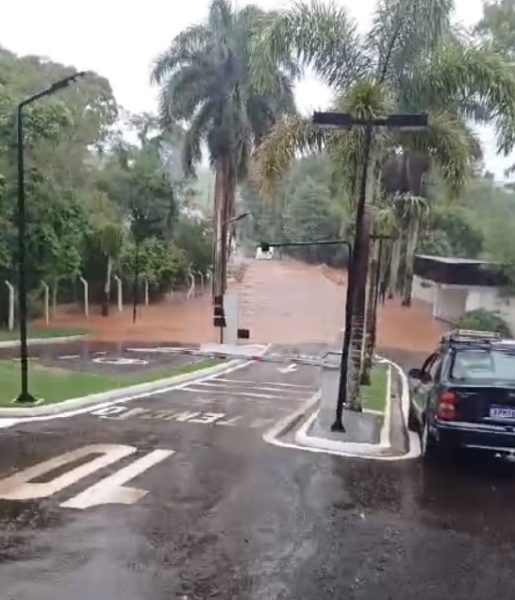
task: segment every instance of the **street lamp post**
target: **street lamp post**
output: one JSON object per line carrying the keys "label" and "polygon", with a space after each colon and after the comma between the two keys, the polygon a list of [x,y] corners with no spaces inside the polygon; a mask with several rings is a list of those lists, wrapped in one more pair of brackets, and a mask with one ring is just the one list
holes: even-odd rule
{"label": "street lamp post", "polygon": [[[428,124],[428,114],[395,114],[380,118],[357,118],[347,113],[327,112],[315,112],[312,121],[315,127],[326,130],[345,130],[356,126],[364,127],[364,134],[363,161],[359,193],[356,215],[354,250],[349,271],[350,305],[349,313],[347,314],[340,370],[340,377],[335,421],[331,427],[332,431],[345,431],[342,418],[343,409],[347,402],[347,392],[348,366],[353,329],[354,309],[357,300],[356,279],[357,269],[363,259],[363,226],[366,197],[368,173],[374,128],[381,127],[394,128],[408,130],[418,130],[425,129]],[[366,294],[366,289],[359,292]]]}
{"label": "street lamp post", "polygon": [[17,138],[17,190],[18,212],[17,218],[18,232],[18,270],[19,274],[18,289],[19,315],[20,349],[21,381],[21,393],[15,401],[21,403],[32,403],[36,400],[28,391],[28,361],[27,338],[27,273],[26,250],[26,218],[24,162],[23,117],[23,108],[41,98],[52,94],[68,86],[78,78],[84,76],[86,72],[78,72],[54,83],[47,88],[25,99],[17,105],[16,112]]}

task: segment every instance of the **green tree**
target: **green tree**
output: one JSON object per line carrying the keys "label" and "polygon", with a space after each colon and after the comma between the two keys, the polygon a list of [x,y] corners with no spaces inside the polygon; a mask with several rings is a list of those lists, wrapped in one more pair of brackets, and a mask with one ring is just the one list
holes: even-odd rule
{"label": "green tree", "polygon": [[515,61],[515,0],[499,0],[483,2],[483,17],[475,28],[476,33],[487,47],[508,57],[511,61]]}
{"label": "green tree", "polygon": [[[59,279],[70,280],[78,275],[83,265],[83,244],[90,231],[89,216],[85,200],[88,196],[94,179],[95,157],[104,144],[109,130],[117,117],[117,106],[108,81],[90,72],[87,77],[65,91],[27,107],[24,113],[26,162],[27,220],[28,233],[27,244],[29,255],[29,285],[31,294],[39,293],[41,278],[55,283]],[[20,57],[0,47],[0,180],[5,183],[0,194],[0,279],[8,278],[16,282],[16,222],[15,107],[21,100],[72,73],[74,69],[36,56]]]}
{"label": "green tree", "polygon": [[[426,131],[417,133],[382,132],[374,138],[373,162],[367,197],[376,200],[380,192],[377,175],[394,148],[406,157],[407,169],[426,175],[431,169],[438,170],[453,192],[458,192],[472,172],[478,145],[466,123],[470,118],[495,123],[499,150],[506,152],[512,148],[515,134],[515,78],[510,65],[497,55],[471,45],[452,28],[450,18],[453,0],[378,0],[370,32],[364,36],[358,35],[356,26],[344,9],[316,2],[299,4],[268,20],[253,39],[252,68],[255,80],[264,91],[271,84],[270,65],[295,56],[310,66],[340,95],[335,107],[363,118],[382,116],[391,112],[430,112],[430,125]],[[363,131],[325,134],[313,130],[309,121],[295,118],[280,122],[261,146],[259,158],[259,175],[266,181],[277,180],[290,165],[297,152],[304,150],[314,151],[325,143],[341,171],[346,169],[349,197],[356,198],[363,155]],[[361,373],[367,273],[367,261],[362,260],[360,270],[354,274],[356,287],[353,321],[358,324],[353,339],[354,371],[351,392],[352,403],[359,409],[357,380]],[[368,236],[364,230],[364,248],[368,251]],[[415,179],[414,187],[419,189],[421,182]],[[420,162],[428,165],[424,170],[419,167]]]}
{"label": "green tree", "polygon": [[480,229],[472,225],[462,206],[439,206],[438,204],[433,206],[423,227],[423,231],[417,249],[420,253],[439,256],[449,256],[465,258],[479,258],[483,250],[483,235]]}
{"label": "green tree", "polygon": [[178,222],[174,232],[174,244],[183,251],[193,271],[206,274],[212,263],[213,237],[211,228],[204,222],[182,217]]}
{"label": "green tree", "polygon": [[195,174],[195,165],[201,161],[201,144],[206,141],[211,164],[216,173],[214,193],[215,213],[215,238],[217,242],[215,266],[215,278],[218,294],[225,286],[225,265],[228,248],[223,223],[234,215],[236,184],[247,177],[249,158],[253,147],[281,115],[293,109],[293,96],[287,68],[292,62],[288,59],[284,60],[285,69],[278,68],[279,62],[269,67],[273,82],[265,92],[259,92],[250,78],[249,40],[254,30],[265,14],[253,5],[234,11],[229,0],[210,0],[208,22],[188,28],[176,37],[169,48],[156,61],[152,75],[153,81],[161,87],[160,116],[165,124],[187,123],[187,129],[183,150],[183,166],[186,174]]}

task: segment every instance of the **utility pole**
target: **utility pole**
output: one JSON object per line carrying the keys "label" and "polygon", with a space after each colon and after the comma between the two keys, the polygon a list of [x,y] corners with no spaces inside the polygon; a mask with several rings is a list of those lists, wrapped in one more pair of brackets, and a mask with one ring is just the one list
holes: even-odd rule
{"label": "utility pole", "polygon": [[[336,410],[336,417],[331,429],[335,431],[345,431],[342,419],[343,407],[348,404],[359,410],[360,406],[355,400],[357,390],[351,390],[351,397],[349,402],[347,386],[349,378],[350,353],[356,334],[360,337],[364,334],[365,323],[355,322],[355,313],[363,313],[362,307],[366,306],[366,280],[368,268],[368,240],[364,240],[364,225],[368,172],[373,141],[373,132],[375,128],[382,127],[409,130],[424,130],[428,124],[428,114],[395,114],[380,118],[365,117],[365,118],[355,117],[347,113],[329,112],[315,112],[312,121],[313,125],[319,129],[332,131],[350,129],[354,127],[360,127],[364,129],[363,160],[356,214],[354,249],[349,274],[352,283],[351,300],[352,310],[349,311],[349,319],[346,325],[350,330],[345,332],[342,353],[339,388]],[[354,368],[359,368],[361,361],[361,352],[353,358]],[[355,332],[355,326],[362,329]]]}

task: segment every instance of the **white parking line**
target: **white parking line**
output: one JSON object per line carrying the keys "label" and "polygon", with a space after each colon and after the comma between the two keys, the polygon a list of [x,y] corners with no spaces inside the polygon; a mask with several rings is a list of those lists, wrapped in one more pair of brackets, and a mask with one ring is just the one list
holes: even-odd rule
{"label": "white parking line", "polygon": [[261,394],[249,392],[230,392],[226,390],[200,389],[189,386],[181,388],[182,391],[204,394],[215,395],[225,395],[223,396],[234,395],[240,397],[247,397],[265,399],[279,399],[283,398],[280,396],[265,394]]}
{"label": "white parking line", "polygon": [[[305,390],[315,391],[317,388],[317,386],[303,385],[287,383],[279,382],[273,382],[268,381],[264,382],[260,382],[259,385],[270,385],[288,388],[293,388]],[[256,384],[257,382],[255,381],[235,379],[229,379],[221,377],[216,377],[215,381],[243,384]]]}
{"label": "white parking line", "polygon": [[196,386],[199,386],[230,390],[236,390],[235,393],[239,393],[239,389],[243,388],[244,390],[250,387],[256,391],[267,391],[278,392],[284,395],[297,395],[301,394],[305,397],[311,390],[302,390],[283,388],[277,388],[276,386],[261,384],[257,382],[250,384],[247,383],[239,385],[233,385],[227,382],[219,382],[215,379],[208,382],[195,383]]}

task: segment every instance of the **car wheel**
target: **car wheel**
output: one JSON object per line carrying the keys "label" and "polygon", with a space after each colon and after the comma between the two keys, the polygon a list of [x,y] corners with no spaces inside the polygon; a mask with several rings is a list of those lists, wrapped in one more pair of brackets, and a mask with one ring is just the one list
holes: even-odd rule
{"label": "car wheel", "polygon": [[420,436],[421,451],[421,455],[424,460],[428,462],[432,461],[437,458],[438,452],[438,446],[436,441],[430,432],[429,427],[428,419],[426,418],[424,422]]}

